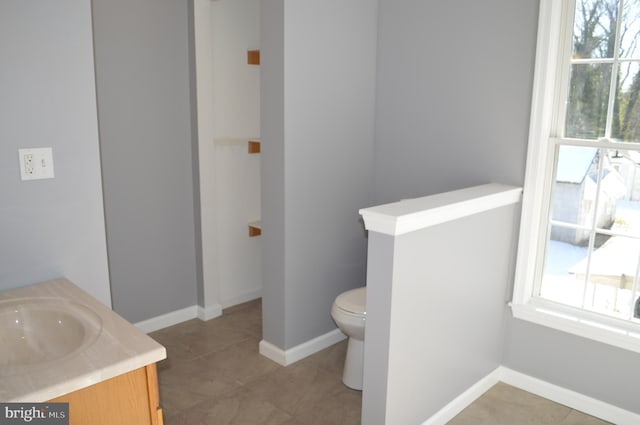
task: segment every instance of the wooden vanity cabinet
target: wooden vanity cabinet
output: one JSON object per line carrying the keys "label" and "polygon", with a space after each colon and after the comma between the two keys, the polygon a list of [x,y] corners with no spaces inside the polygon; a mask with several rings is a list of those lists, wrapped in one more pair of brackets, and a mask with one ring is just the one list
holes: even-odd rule
{"label": "wooden vanity cabinet", "polygon": [[163,425],[162,411],[159,405],[159,398],[157,372],[155,363],[154,363],[51,400],[51,402],[69,402],[69,425]]}

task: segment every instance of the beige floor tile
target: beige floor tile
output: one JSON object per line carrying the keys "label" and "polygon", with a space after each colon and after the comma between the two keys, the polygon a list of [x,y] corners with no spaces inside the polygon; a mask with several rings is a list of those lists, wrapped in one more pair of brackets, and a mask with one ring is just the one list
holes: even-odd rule
{"label": "beige floor tile", "polygon": [[250,336],[240,332],[235,328],[228,326],[221,322],[214,322],[209,324],[204,329],[187,334],[184,334],[181,338],[181,342],[188,347],[195,357],[224,349],[230,346],[246,340],[250,339]]}
{"label": "beige floor tile", "polygon": [[259,354],[258,346],[259,341],[253,338],[225,348],[224,350],[211,353],[196,359],[194,362],[199,368],[209,374],[221,376],[240,384],[244,384],[283,367]]}
{"label": "beige floor tile", "polygon": [[[149,334],[168,349],[168,359],[158,364],[161,404],[164,408],[165,425],[358,425],[360,421],[362,392],[347,389],[341,381],[347,342],[343,341],[285,368],[258,354],[258,344],[261,337],[261,302],[257,300],[224,310],[222,317],[205,322],[193,320]],[[499,382],[451,421],[450,425],[604,425],[608,423]]]}
{"label": "beige floor tile", "polygon": [[247,389],[241,388],[232,392],[205,401],[170,418],[166,425],[246,425],[250,424],[263,425],[279,425],[295,423],[291,416],[265,401],[256,398]]}
{"label": "beige floor tile", "polygon": [[192,319],[160,330],[152,333],[149,335],[162,335],[168,337],[179,338],[181,335],[195,332],[201,330],[205,328],[209,322],[204,322],[198,319]]}
{"label": "beige floor tile", "polygon": [[260,398],[269,402],[279,408],[294,416],[315,408],[324,399],[337,394],[345,388],[335,376],[318,368],[302,364],[295,364],[273,372],[247,383],[247,387]]}
{"label": "beige floor tile", "polygon": [[572,410],[568,417],[560,425],[606,425],[610,424],[610,423],[594,417],[575,410]]}
{"label": "beige floor tile", "polygon": [[206,322],[195,319],[173,327],[150,334],[150,336],[160,343],[167,347],[168,357],[167,365],[160,365],[161,368],[165,367],[169,367],[175,362],[189,361],[201,356],[224,349],[235,344],[252,339],[250,335],[224,323],[222,320],[216,319]]}
{"label": "beige floor tile", "polygon": [[221,318],[221,322],[229,326],[239,330],[257,339],[262,339],[262,310],[261,303],[257,300],[259,302],[253,301],[248,303],[242,304],[240,308],[236,310],[232,308],[224,310],[224,314]]}
{"label": "beige floor tile", "polygon": [[446,423],[449,425],[488,425],[490,417],[492,416],[485,411],[482,411],[474,406],[472,405],[465,409],[448,422]]}
{"label": "beige floor tile", "polygon": [[225,316],[246,310],[256,309],[256,308],[261,310],[262,302],[261,298],[253,300],[233,306],[223,309],[223,316]]}
{"label": "beige floor tile", "polygon": [[571,409],[567,407],[502,383],[498,383],[448,423],[454,425],[555,425],[560,424],[571,414]]}
{"label": "beige floor tile", "polygon": [[209,373],[204,373],[200,367],[193,362],[186,362],[181,364],[176,365],[169,370],[159,371],[159,387],[161,403],[166,415],[171,415],[181,410],[190,408],[195,405],[203,401],[223,394],[236,389],[240,386],[233,381],[228,379],[221,375],[217,376]]}
{"label": "beige floor tile", "polygon": [[337,374],[341,377],[343,371],[347,348],[347,340],[344,340],[308,357],[300,361],[301,364],[305,364],[317,367],[331,373]]}
{"label": "beige floor tile", "polygon": [[299,409],[295,416],[303,423],[309,425],[360,425],[361,419],[362,392],[345,388],[337,393],[321,399],[314,405],[308,405],[303,409]]}
{"label": "beige floor tile", "polygon": [[169,328],[150,333],[149,336],[165,347],[167,352],[167,358],[157,364],[158,370],[169,369],[175,362],[180,363],[190,358],[191,354],[189,348],[183,345],[179,338],[180,334],[176,331],[171,332]]}

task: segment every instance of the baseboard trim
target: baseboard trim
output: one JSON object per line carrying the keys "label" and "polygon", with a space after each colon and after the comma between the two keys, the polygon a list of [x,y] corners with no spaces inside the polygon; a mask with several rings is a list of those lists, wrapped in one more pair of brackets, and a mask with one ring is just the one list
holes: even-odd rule
{"label": "baseboard trim", "polygon": [[196,318],[205,321],[218,317],[222,315],[222,307],[219,303],[205,308],[198,305],[194,305],[145,320],[134,324],[139,329],[146,334],[158,330]]}
{"label": "baseboard trim", "polygon": [[640,423],[640,415],[607,403],[522,373],[503,366],[500,366],[473,385],[425,421],[422,425],[444,425],[472,403],[495,384],[500,381],[512,386],[537,395],[606,421],[620,425],[635,425]]}
{"label": "baseboard trim", "polygon": [[500,375],[500,381],[518,388],[567,406],[571,408],[588,414],[609,422],[621,425],[633,425],[640,424],[640,415],[605,402],[533,377],[502,366],[499,371]]}
{"label": "baseboard trim", "polygon": [[501,375],[501,367],[499,367],[478,381],[457,397],[446,405],[421,425],[443,425],[447,423],[463,410],[467,407],[498,382]]}
{"label": "baseboard trim", "polygon": [[158,316],[136,323],[135,326],[143,332],[148,333],[174,325],[198,317],[198,306],[194,305],[178,310],[177,310]]}
{"label": "baseboard trim", "polygon": [[286,361],[286,352],[273,344],[263,339],[259,344],[259,353],[265,357],[283,366],[287,366]]}
{"label": "baseboard trim", "polygon": [[257,299],[262,297],[262,289],[257,289],[255,290],[248,291],[230,298],[221,302],[221,308],[223,309]]}
{"label": "baseboard trim", "polygon": [[260,354],[283,366],[287,366],[326,348],[347,338],[338,328],[327,333],[301,344],[286,350],[284,350],[263,339],[259,344],[259,348]]}
{"label": "baseboard trim", "polygon": [[224,308],[219,304],[215,304],[207,307],[197,306],[197,316],[200,320],[207,321],[219,317],[223,314],[222,309]]}

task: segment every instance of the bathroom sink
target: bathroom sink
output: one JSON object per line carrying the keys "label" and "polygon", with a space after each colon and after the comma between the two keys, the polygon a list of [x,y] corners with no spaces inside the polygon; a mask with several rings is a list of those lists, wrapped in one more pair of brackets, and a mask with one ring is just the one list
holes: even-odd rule
{"label": "bathroom sink", "polygon": [[96,313],[81,304],[60,298],[31,297],[5,300],[0,302],[0,376],[8,376],[22,373],[41,365],[50,365],[55,362],[67,358],[91,345],[98,337],[102,329],[102,321]]}

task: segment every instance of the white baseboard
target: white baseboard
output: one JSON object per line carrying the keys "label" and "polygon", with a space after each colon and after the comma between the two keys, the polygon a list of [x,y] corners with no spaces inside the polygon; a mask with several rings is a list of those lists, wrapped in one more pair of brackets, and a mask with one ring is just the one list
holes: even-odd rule
{"label": "white baseboard", "polygon": [[136,323],[135,326],[143,332],[148,333],[186,321],[198,317],[198,306],[195,305],[158,316]]}
{"label": "white baseboard", "polygon": [[501,367],[499,367],[477,382],[453,400],[446,405],[422,424],[423,425],[443,425],[447,423],[463,410],[467,407],[498,382],[501,375]]}
{"label": "white baseboard", "polygon": [[198,305],[194,305],[145,320],[134,324],[139,329],[144,333],[148,333],[168,327],[189,320],[196,318],[205,321],[218,317],[222,315],[222,307],[220,304],[216,304],[205,308]]}
{"label": "white baseboard", "polygon": [[286,359],[286,354],[283,350],[276,346],[263,339],[259,344],[259,350],[260,354],[277,363],[283,366],[287,366]]}
{"label": "white baseboard", "polygon": [[553,401],[567,406],[571,408],[610,422],[620,425],[635,425],[640,424],[640,414],[634,413],[600,400],[595,399],[582,394],[530,376],[505,367],[500,367],[500,381]]}
{"label": "white baseboard", "polygon": [[421,425],[444,425],[478,398],[499,381],[542,397],[609,422],[619,425],[633,425],[640,424],[640,415],[573,391],[502,366],[500,366],[479,381],[449,403],[428,419]]}
{"label": "white baseboard", "polygon": [[222,315],[222,311],[223,307],[219,304],[217,304],[207,307],[197,306],[197,316],[200,320],[207,321],[213,319]]}
{"label": "white baseboard", "polygon": [[248,291],[230,298],[221,302],[221,308],[223,309],[257,299],[262,297],[262,289]]}
{"label": "white baseboard", "polygon": [[260,354],[270,359],[283,366],[287,366],[313,354],[347,338],[338,328],[332,331],[301,344],[287,350],[283,350],[263,339],[260,341],[259,348]]}

